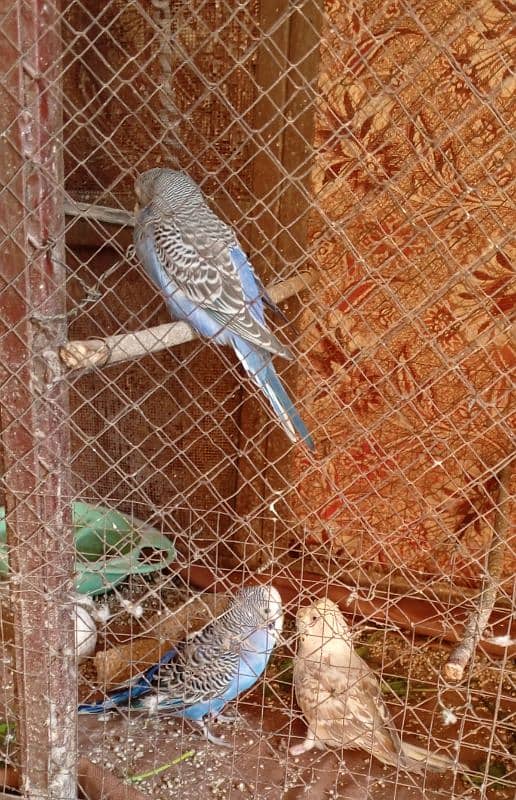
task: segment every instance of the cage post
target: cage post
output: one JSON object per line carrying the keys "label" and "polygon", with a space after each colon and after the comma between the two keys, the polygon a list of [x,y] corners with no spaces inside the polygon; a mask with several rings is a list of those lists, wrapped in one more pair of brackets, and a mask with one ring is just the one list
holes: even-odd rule
{"label": "cage post", "polygon": [[76,797],[76,678],[74,625],[70,595],[73,588],[74,546],[70,515],[69,450],[67,394],[56,349],[66,338],[62,146],[61,56],[60,15],[56,4],[39,0],[1,2],[3,35],[2,127],[5,132],[0,164],[5,201],[3,205],[4,242],[0,259],[2,318],[5,326],[0,337],[2,433],[5,499],[7,511],[11,599],[15,630],[16,732],[20,746],[23,796],[32,800],[46,798],[66,800]]}
{"label": "cage post", "polygon": [[[253,246],[253,263],[264,281],[284,279],[288,270],[311,267],[306,258],[308,214],[310,210],[311,172],[307,165],[312,151],[315,119],[314,110],[314,84],[317,78],[320,57],[318,36],[322,25],[322,12],[318,4],[310,0],[294,6],[286,0],[273,4],[261,3],[259,29],[269,33],[261,40],[256,71],[256,81],[260,89],[255,108],[254,124],[258,146],[253,162],[253,193],[268,207],[268,213],[262,214],[250,232],[249,239]],[[247,515],[261,503],[268,490],[284,493],[291,477],[292,450],[286,436],[277,436],[275,431],[260,447],[253,450],[253,459],[241,458],[238,465],[238,491],[236,505],[239,515]],[[268,422],[267,408],[249,399],[244,401],[240,424],[243,442],[253,437]],[[263,553],[247,539],[239,544],[239,557],[254,567],[260,563]],[[272,533],[270,520],[261,515],[251,521],[257,540],[271,541]],[[299,309],[299,301],[294,297],[289,304],[288,316],[294,323]],[[281,378],[294,398],[296,393],[287,375],[281,372]],[[282,363],[280,358],[275,365],[281,370]],[[285,179],[295,174],[295,181]]]}

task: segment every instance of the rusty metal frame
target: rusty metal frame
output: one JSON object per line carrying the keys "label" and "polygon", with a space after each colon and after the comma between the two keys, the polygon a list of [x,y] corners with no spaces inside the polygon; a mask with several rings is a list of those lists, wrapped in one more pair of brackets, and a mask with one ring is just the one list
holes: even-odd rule
{"label": "rusty metal frame", "polygon": [[63,192],[60,10],[56,3],[39,0],[1,1],[0,6],[4,34],[1,113],[10,139],[2,151],[0,167],[3,183],[5,244],[0,259],[2,319],[5,324],[0,340],[0,393],[10,568],[11,603],[14,612],[17,734],[20,745],[23,796],[32,800],[44,797],[65,800],[76,797],[76,676],[74,623],[71,599],[73,587],[74,549],[70,512],[68,404],[56,347],[66,339]]}

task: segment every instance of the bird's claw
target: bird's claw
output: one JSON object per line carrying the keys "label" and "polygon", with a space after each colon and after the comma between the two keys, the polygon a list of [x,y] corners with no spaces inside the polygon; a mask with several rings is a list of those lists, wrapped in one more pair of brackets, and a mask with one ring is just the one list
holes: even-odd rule
{"label": "bird's claw", "polygon": [[222,737],[218,737],[211,733],[206,723],[201,721],[200,725],[202,729],[204,735],[208,742],[212,743],[212,744],[228,748],[232,746],[229,742],[226,742]]}
{"label": "bird's claw", "polygon": [[289,748],[289,754],[293,756],[299,756],[306,752],[312,750],[315,745],[314,741],[310,739],[307,739],[300,743]]}
{"label": "bird's claw", "polygon": [[242,719],[241,715],[236,713],[234,714],[219,714],[214,716],[214,721],[218,723],[226,723],[231,724],[236,723]]}

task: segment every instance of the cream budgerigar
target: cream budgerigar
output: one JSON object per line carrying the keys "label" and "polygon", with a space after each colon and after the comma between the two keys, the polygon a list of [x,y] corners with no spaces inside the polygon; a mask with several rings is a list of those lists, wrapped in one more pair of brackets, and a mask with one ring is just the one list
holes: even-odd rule
{"label": "cream budgerigar", "polygon": [[382,698],[378,680],[367,664],[354,650],[350,631],[337,605],[329,599],[324,599],[299,610],[297,617],[299,644],[294,666],[294,685],[298,703],[308,722],[308,732],[304,742],[290,748],[291,755],[299,755],[314,748],[360,749],[370,753],[385,764],[398,766],[409,771],[418,772],[428,769],[440,771],[453,767],[454,761],[401,741],[388,710]]}

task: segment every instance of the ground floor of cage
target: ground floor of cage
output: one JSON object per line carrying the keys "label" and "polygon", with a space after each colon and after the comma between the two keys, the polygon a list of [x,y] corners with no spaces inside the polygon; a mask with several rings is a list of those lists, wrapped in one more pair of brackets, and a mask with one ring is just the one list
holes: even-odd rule
{"label": "ground floor of cage", "polygon": [[[288,755],[287,745],[303,736],[304,729],[302,721],[291,722],[288,716],[274,708],[259,708],[259,697],[251,696],[239,705],[239,718],[235,723],[214,725],[213,730],[227,741],[228,748],[206,742],[185,721],[159,716],[152,717],[113,715],[104,719],[88,717],[81,720],[79,735],[81,753],[131,785],[136,786],[143,795],[159,800],[202,800],[212,798],[220,800],[373,800],[410,800],[489,797],[495,800],[508,800],[514,796],[509,781],[492,779],[483,785],[480,779],[474,785],[459,774],[448,773],[415,776],[382,764],[359,751],[350,751],[340,754],[315,750],[295,759]],[[489,732],[487,726],[476,742],[470,741],[469,765],[477,763]]]}
{"label": "ground floor of cage", "polygon": [[[81,751],[88,753],[90,759],[105,766],[135,783],[143,793],[157,800],[216,798],[220,800],[384,800],[410,800],[488,796],[498,800],[508,800],[513,796],[511,786],[492,780],[489,788],[480,781],[475,784],[455,773],[410,775],[393,767],[386,767],[359,750],[339,754],[314,750],[294,759],[288,753],[288,745],[301,740],[305,729],[302,720],[292,721],[290,712],[278,710],[276,703],[262,705],[261,691],[257,690],[238,704],[238,720],[233,723],[215,724],[212,730],[225,739],[229,747],[207,743],[186,721],[163,717],[115,716],[102,721],[89,717],[81,723]],[[485,729],[469,739],[469,748],[462,748],[462,759],[477,767],[489,730],[487,723]]]}
{"label": "ground floor of cage", "polygon": [[[385,699],[403,739],[450,756],[458,754],[460,761],[474,771],[467,778],[459,771],[413,775],[384,764],[362,751],[324,752],[313,750],[294,759],[288,749],[303,738],[307,727],[296,704],[292,684],[292,659],[295,649],[294,622],[287,616],[284,644],[276,650],[263,677],[252,691],[244,694],[223,711],[236,716],[235,722],[211,723],[211,733],[222,738],[227,746],[209,743],[189,721],[163,714],[122,710],[99,716],[78,716],[78,753],[153,800],[197,800],[215,798],[222,800],[419,800],[460,799],[512,800],[516,783],[516,666],[507,658],[502,663],[479,652],[465,686],[439,693],[436,679],[449,651],[444,643],[420,637],[404,637],[395,631],[366,628],[357,638],[359,652],[381,678]],[[165,608],[174,620],[190,593],[184,586],[171,585],[149,593],[149,583],[134,581],[110,598],[111,610],[121,605],[122,610],[106,624],[106,635],[99,640],[100,653],[117,640],[134,643],[155,617],[156,610]],[[0,709],[5,720],[16,720],[10,643],[0,643],[2,673],[0,684]],[[99,694],[99,680],[91,659],[80,667],[79,697],[83,700]],[[16,741],[4,735],[0,760],[16,765]],[[136,604],[129,613],[124,605],[130,600]],[[0,777],[0,791],[7,788]]]}

